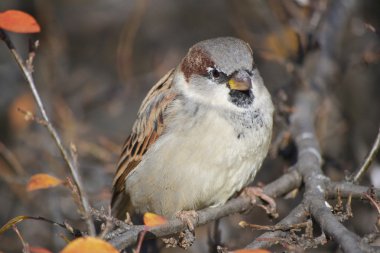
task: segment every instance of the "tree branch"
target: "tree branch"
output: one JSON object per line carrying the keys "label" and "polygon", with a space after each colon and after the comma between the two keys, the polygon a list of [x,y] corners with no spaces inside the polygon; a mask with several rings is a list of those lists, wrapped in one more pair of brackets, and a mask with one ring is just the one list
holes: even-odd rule
{"label": "tree branch", "polygon": [[[270,239],[277,238],[281,238],[286,236],[287,232],[279,231],[275,231],[273,232],[267,232],[258,237],[251,243],[246,246],[246,248],[250,249],[255,248],[268,248],[277,242],[274,240],[267,240]],[[303,204],[301,204],[296,207],[284,218],[278,223],[276,224],[283,225],[290,225],[298,223],[305,221],[308,214],[308,213]]]}
{"label": "tree branch", "polygon": [[[252,208],[251,201],[247,198],[240,197],[238,198],[232,199],[222,206],[213,208],[209,208],[198,211],[198,220],[192,220],[195,227],[196,227],[232,214],[244,212]],[[301,178],[297,170],[292,170],[266,186],[263,189],[264,193],[272,197],[277,197],[285,194],[301,186]],[[144,226],[132,226],[127,231],[119,232],[110,232],[105,238],[109,240],[117,249],[122,249],[131,245],[137,242],[138,234],[144,230]],[[166,236],[180,232],[187,227],[180,219],[175,219],[170,221],[165,225],[152,228],[149,232],[158,237]],[[259,204],[260,200],[256,200]]]}
{"label": "tree branch", "polygon": [[330,207],[325,202],[325,177],[322,172],[321,167],[322,159],[316,138],[314,132],[314,113],[317,109],[317,97],[312,90],[304,92],[300,92],[297,97],[296,102],[296,110],[292,117],[293,134],[299,151],[297,164],[305,184],[305,191],[303,201],[310,212],[317,222],[326,233],[337,241],[345,252],[360,252],[359,237],[354,234],[345,228],[332,213]]}
{"label": "tree branch", "polygon": [[[368,191],[370,187],[357,185],[350,182],[328,182],[330,183],[326,184],[325,191],[326,189],[325,196],[328,198],[336,198],[338,191],[340,195],[342,197],[348,197],[350,196],[354,198],[362,198],[364,193]],[[380,189],[376,188],[372,188],[377,196],[380,196]]]}
{"label": "tree branch", "polygon": [[[326,183],[327,179],[321,170],[322,158],[314,127],[316,112],[324,97],[326,90],[327,83],[331,82],[338,69],[335,65],[336,50],[341,40],[341,36],[348,19],[350,12],[354,5],[354,1],[334,1],[332,6],[327,14],[326,19],[319,34],[320,50],[318,58],[314,62],[310,61],[311,66],[303,66],[303,68],[311,67],[315,71],[303,80],[306,86],[296,94],[294,112],[291,117],[291,130],[298,149],[298,155],[297,168],[302,176],[305,187],[305,192],[303,198],[303,208],[308,211],[320,226],[322,230],[336,241],[342,248],[344,252],[360,252],[373,250],[367,245],[362,245],[359,237],[344,227],[333,214],[331,208],[326,202],[325,195],[328,190],[336,191],[338,184],[333,184],[328,188]],[[249,248],[255,248],[263,245],[255,241],[246,247]],[[348,194],[346,186],[341,184],[340,187]],[[294,219],[293,213],[283,220]],[[278,236],[280,232],[274,232],[268,236]],[[361,191],[362,189],[355,188],[356,191]]]}
{"label": "tree branch", "polygon": [[83,185],[81,177],[75,164],[71,156],[70,157],[68,152],[63,145],[60,137],[58,133],[51,123],[36,87],[32,73],[33,71],[33,61],[35,54],[33,50],[29,52],[29,55],[25,65],[20,56],[16,50],[12,42],[4,31],[0,28],[0,39],[4,41],[11,53],[22,72],[32,92],[34,98],[36,102],[41,114],[43,119],[47,124],[44,124],[58,147],[59,150],[70,170],[70,172],[78,189],[81,200],[82,207],[85,213],[84,218],[87,224],[90,235],[95,235],[95,228],[92,219],[90,215],[90,205],[86,195],[83,189]]}

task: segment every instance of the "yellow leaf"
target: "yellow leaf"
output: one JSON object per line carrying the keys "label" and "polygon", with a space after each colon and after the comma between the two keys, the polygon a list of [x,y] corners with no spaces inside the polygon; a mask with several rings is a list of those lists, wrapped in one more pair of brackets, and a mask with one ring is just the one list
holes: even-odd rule
{"label": "yellow leaf", "polygon": [[297,188],[293,190],[287,194],[286,193],[285,199],[293,199],[298,195],[299,191],[299,189]]}
{"label": "yellow leaf", "polygon": [[145,225],[148,226],[157,226],[162,225],[167,223],[167,219],[162,216],[152,213],[148,212],[144,214],[143,219]]}
{"label": "yellow leaf", "polygon": [[98,238],[92,237],[82,237],[77,239],[76,239],[68,244],[61,252],[62,253],[118,253],[118,252],[112,245],[105,241]]}
{"label": "yellow leaf", "polygon": [[49,188],[57,186],[63,183],[62,180],[59,179],[55,177],[49,175],[40,173],[41,174],[36,174],[31,177],[27,185],[27,191],[32,191],[36,190]]}
{"label": "yellow leaf", "polygon": [[4,225],[0,228],[0,234],[1,234],[5,231],[12,227],[14,225],[21,221],[26,220],[24,219],[29,219],[29,216],[18,216],[16,217],[15,217],[10,220]]}

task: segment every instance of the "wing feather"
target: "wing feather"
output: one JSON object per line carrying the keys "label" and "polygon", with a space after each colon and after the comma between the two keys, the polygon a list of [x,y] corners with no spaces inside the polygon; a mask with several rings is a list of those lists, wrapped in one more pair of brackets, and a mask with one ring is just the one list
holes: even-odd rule
{"label": "wing feather", "polygon": [[130,211],[129,197],[125,191],[125,180],[133,169],[139,164],[149,147],[158,139],[165,129],[165,115],[164,113],[169,104],[175,99],[176,95],[171,88],[172,88],[172,84],[174,69],[172,69],[159,81],[151,89],[144,100],[138,112],[137,118],[134,124],[130,135],[123,146],[121,155],[113,182],[113,194],[111,202],[113,216],[123,219],[127,210]]}

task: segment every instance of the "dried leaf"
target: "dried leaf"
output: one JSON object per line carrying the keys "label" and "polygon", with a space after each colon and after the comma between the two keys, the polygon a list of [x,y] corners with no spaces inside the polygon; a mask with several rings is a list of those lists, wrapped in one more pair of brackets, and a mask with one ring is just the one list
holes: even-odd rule
{"label": "dried leaf", "polygon": [[52,253],[51,251],[45,248],[37,247],[31,247],[33,246],[29,247],[30,253]]}
{"label": "dried leaf", "polygon": [[55,177],[51,176],[47,174],[39,173],[41,174],[36,174],[31,177],[27,185],[27,191],[32,191],[36,190],[49,188],[57,186],[63,183],[63,181]]}
{"label": "dried leaf", "polygon": [[143,219],[145,225],[148,226],[157,226],[162,225],[167,223],[167,219],[162,216],[152,213],[148,212],[144,214]]}
{"label": "dried leaf", "polygon": [[265,39],[264,43],[266,50],[261,53],[263,57],[268,60],[282,60],[297,56],[299,45],[299,39],[296,31],[289,26],[287,26],[281,30],[272,33],[268,35]]}
{"label": "dried leaf", "polygon": [[40,27],[36,20],[31,15],[21,11],[15,10],[9,10],[4,12],[0,13],[0,29],[2,29],[13,32],[20,33],[36,33],[41,31]]}
{"label": "dried leaf", "polygon": [[68,244],[61,252],[62,253],[118,253],[118,252],[112,245],[105,241],[98,238],[92,237],[82,237],[77,239],[76,239]]}
{"label": "dried leaf", "polygon": [[233,253],[271,253],[270,251],[263,249],[243,249],[239,250],[233,251]]}
{"label": "dried leaf", "polygon": [[12,227],[14,225],[26,219],[29,219],[29,216],[18,216],[16,217],[15,217],[10,220],[4,225],[0,228],[0,234],[1,234],[5,231]]}
{"label": "dried leaf", "polygon": [[297,188],[291,191],[287,194],[286,195],[284,198],[287,199],[295,199],[293,198],[297,197],[298,193],[299,193],[299,189]]}

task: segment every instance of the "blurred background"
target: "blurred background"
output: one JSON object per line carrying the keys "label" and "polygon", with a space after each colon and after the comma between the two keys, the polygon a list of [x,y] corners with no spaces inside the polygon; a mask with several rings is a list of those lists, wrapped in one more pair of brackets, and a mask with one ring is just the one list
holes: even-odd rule
{"label": "blurred background", "polygon": [[[0,12],[10,9],[22,10],[34,16],[42,27],[42,32],[34,35],[23,35],[8,33],[22,55],[26,57],[29,37],[40,40],[35,65],[35,81],[52,121],[62,136],[67,146],[72,142],[77,146],[80,170],[91,202],[95,208],[108,207],[113,174],[122,144],[128,135],[140,104],[148,90],[169,70],[178,64],[190,46],[201,40],[221,36],[234,36],[244,39],[252,46],[256,62],[277,106],[276,125],[272,151],[254,184],[266,184],[278,177],[294,163],[295,149],[276,136],[287,132],[288,114],[291,110],[292,96],[299,86],[295,81],[293,69],[302,66],[305,54],[312,54],[318,43],[314,32],[330,6],[330,0],[294,0],[284,1],[245,0],[237,1],[227,0],[191,1],[147,0],[125,1],[79,0],[51,1],[37,0],[25,1],[1,0]],[[343,42],[336,53],[340,73],[329,85],[329,97],[321,106],[317,128],[325,161],[324,172],[334,180],[341,180],[358,168],[372,144],[380,124],[380,2],[376,0],[358,1],[345,32]],[[26,121],[18,109],[38,113],[30,91],[11,55],[5,45],[0,44],[0,226],[17,215],[41,216],[62,222],[66,220],[75,227],[84,229],[69,191],[62,187],[26,193],[25,186],[30,176],[36,173],[47,173],[63,179],[69,176],[68,170],[46,129],[34,122]],[[197,230],[197,243],[188,252],[214,252],[208,246],[222,245],[233,249],[243,247],[259,233],[238,227],[237,223],[243,219],[256,224],[275,224],[278,220],[269,220],[262,209],[254,209],[251,213],[222,219],[215,237],[215,228],[212,224]],[[25,240],[33,246],[42,246],[56,253],[66,244],[61,235],[66,231],[40,221],[25,221],[17,225]],[[354,201],[354,218],[345,224],[361,236],[373,231],[377,215],[367,202]],[[0,234],[0,252],[21,252],[22,246],[13,230]],[[380,166],[375,162],[362,184],[380,186]],[[277,200],[281,219],[301,198],[300,194],[293,198]],[[332,242],[313,252],[335,252],[338,248]],[[167,252],[184,252],[180,249],[172,249]]]}

